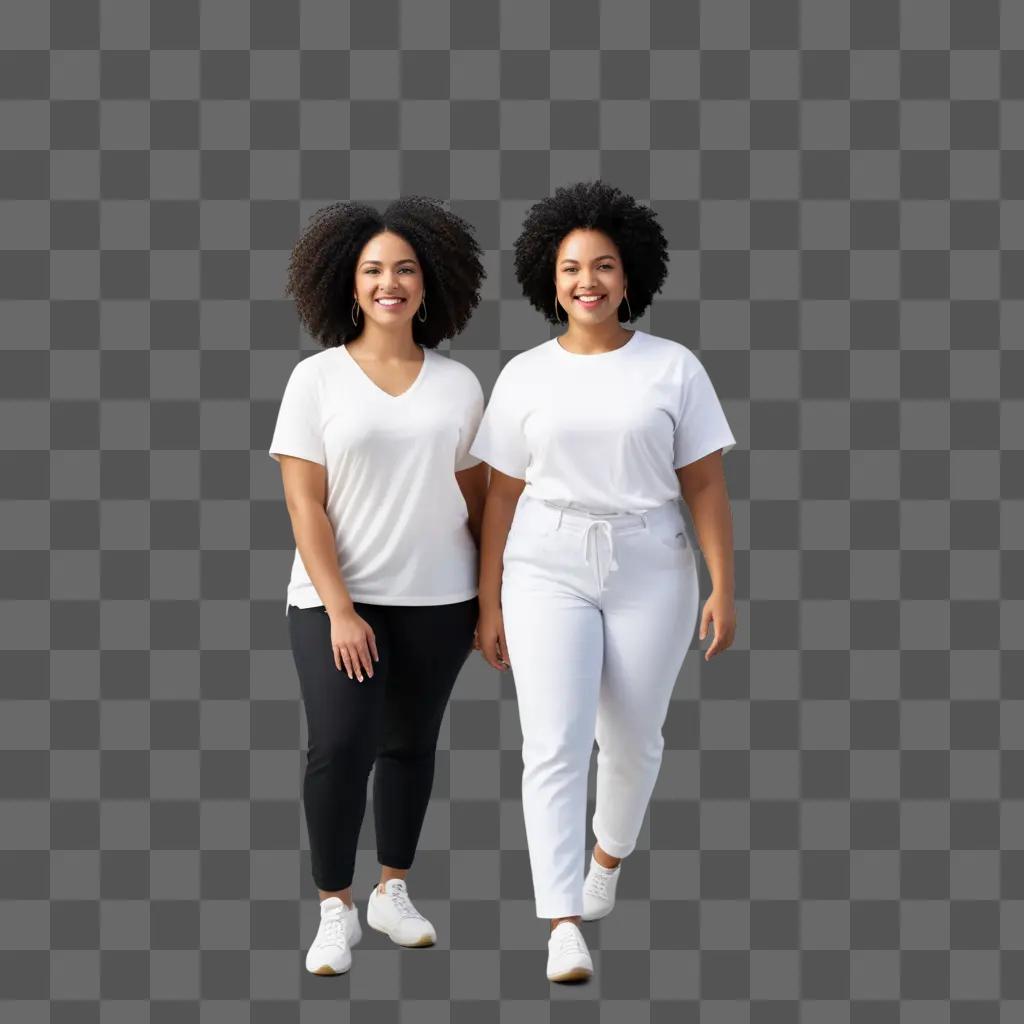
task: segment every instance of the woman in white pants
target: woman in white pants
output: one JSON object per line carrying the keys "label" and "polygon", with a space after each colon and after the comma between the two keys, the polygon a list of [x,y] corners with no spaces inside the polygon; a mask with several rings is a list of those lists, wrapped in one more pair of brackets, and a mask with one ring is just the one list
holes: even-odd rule
{"label": "woman in white pants", "polygon": [[[516,246],[516,273],[527,297],[551,322],[568,323],[564,333],[512,358],[500,373],[470,452],[492,467],[482,531],[478,640],[483,655],[493,667],[513,669],[523,738],[522,797],[537,915],[551,920],[547,973],[552,981],[589,978],[594,966],[577,923],[605,916],[613,907],[620,861],[633,851],[661,764],[663,726],[674,685],[698,622],[697,555],[682,514],[681,499],[687,501],[714,586],[700,617],[702,640],[713,622],[715,635],[706,659],[730,646],[735,632],[732,526],[721,455],[736,444],[712,383],[696,355],[683,344],[620,324],[643,315],[666,276],[667,246],[653,211],[601,181],[567,186],[531,208]],[[584,880],[588,762],[596,738],[598,745],[594,851]]]}

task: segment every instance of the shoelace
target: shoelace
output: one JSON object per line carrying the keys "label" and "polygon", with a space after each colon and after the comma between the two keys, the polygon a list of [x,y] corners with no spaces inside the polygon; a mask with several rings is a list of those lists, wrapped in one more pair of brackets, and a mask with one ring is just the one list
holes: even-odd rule
{"label": "shoelace", "polygon": [[613,875],[609,873],[593,871],[589,874],[586,886],[586,889],[589,894],[602,899],[606,899],[609,894],[608,888]]}
{"label": "shoelace", "polygon": [[401,884],[396,884],[389,889],[390,897],[393,905],[399,914],[400,918],[411,918],[424,920],[421,914],[414,906],[409,898],[407,890],[405,886]]}
{"label": "shoelace", "polygon": [[558,954],[563,955],[569,953],[582,953],[586,951],[586,948],[577,929],[572,927],[566,927],[557,929],[559,933],[558,938]]}
{"label": "shoelace", "polygon": [[321,922],[321,945],[333,945],[343,949],[347,940],[343,919],[343,910],[340,906],[323,910]]}

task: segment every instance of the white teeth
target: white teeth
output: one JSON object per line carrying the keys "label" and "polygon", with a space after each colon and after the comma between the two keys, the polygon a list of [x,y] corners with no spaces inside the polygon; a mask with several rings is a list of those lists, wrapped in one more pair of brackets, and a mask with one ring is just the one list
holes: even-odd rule
{"label": "white teeth", "polygon": [[580,301],[586,304],[593,304],[601,300],[604,296],[589,297],[577,296],[578,301]]}
{"label": "white teeth", "polygon": [[384,298],[375,300],[380,304],[389,306],[396,305],[405,300],[399,298],[391,299],[382,299]]}

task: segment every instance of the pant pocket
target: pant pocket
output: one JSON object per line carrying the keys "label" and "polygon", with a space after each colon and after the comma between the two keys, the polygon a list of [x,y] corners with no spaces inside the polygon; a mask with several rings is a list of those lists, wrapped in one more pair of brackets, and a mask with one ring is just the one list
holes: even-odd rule
{"label": "pant pocket", "polygon": [[648,528],[654,539],[665,547],[672,549],[685,549],[690,546],[684,523],[680,520],[666,520],[650,524]]}

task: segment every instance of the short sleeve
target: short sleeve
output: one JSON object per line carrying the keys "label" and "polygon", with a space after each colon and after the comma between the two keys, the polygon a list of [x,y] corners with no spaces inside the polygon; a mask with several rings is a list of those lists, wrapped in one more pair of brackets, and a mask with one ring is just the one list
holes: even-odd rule
{"label": "short sleeve", "polygon": [[326,457],[323,439],[319,385],[314,365],[310,365],[311,357],[305,357],[294,367],[286,384],[280,405],[275,428],[268,454],[277,461],[279,455],[294,456],[326,466]]}
{"label": "short sleeve", "polygon": [[682,402],[674,433],[674,467],[678,469],[720,449],[723,455],[734,447],[736,442],[708,373],[700,362],[694,356],[695,368],[690,373],[683,387]]}
{"label": "short sleeve", "polygon": [[476,376],[469,371],[472,376],[471,392],[464,401],[460,422],[459,437],[455,458],[455,473],[478,466],[482,460],[470,452],[470,448],[476,436],[484,410],[484,398],[482,389]]}
{"label": "short sleeve", "polygon": [[475,456],[500,472],[518,479],[525,479],[525,472],[530,460],[523,429],[525,406],[524,397],[515,385],[515,379],[508,363],[500,373],[493,388],[470,451]]}

